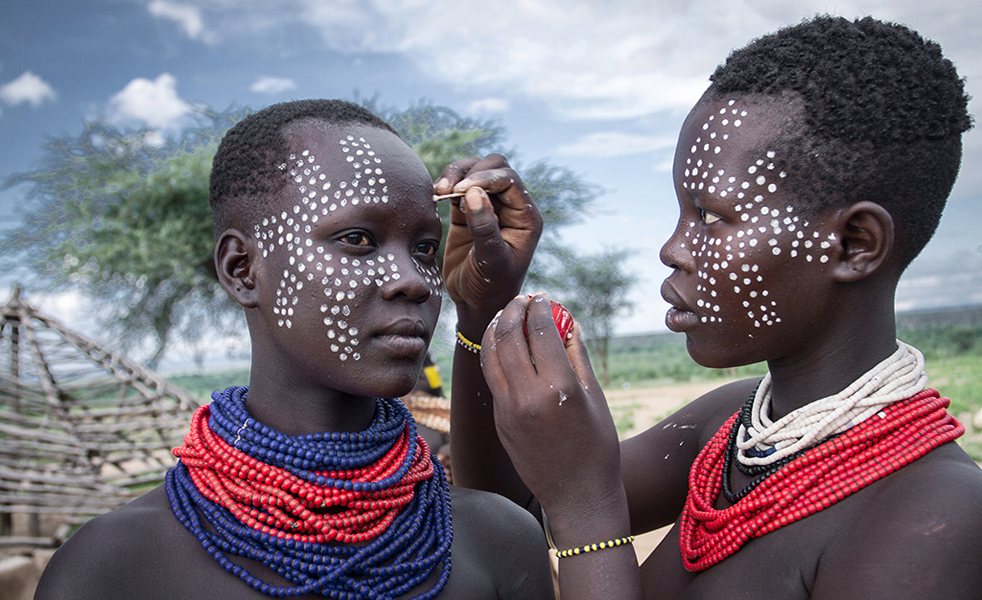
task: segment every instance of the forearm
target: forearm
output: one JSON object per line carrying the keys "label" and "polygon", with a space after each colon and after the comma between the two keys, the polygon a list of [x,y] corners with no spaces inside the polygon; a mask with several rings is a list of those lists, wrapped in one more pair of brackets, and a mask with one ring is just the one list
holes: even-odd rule
{"label": "forearm", "polygon": [[[498,493],[527,508],[538,518],[538,508],[525,484],[521,481],[499,439],[495,428],[493,398],[481,370],[480,355],[467,349],[462,344],[457,344],[454,357],[452,379],[453,399],[451,413],[451,458],[455,485]],[[461,334],[467,339],[479,344],[489,317],[466,314],[467,310],[458,310],[458,326]]]}
{"label": "forearm", "polygon": [[[638,599],[643,597],[640,574],[636,555],[632,542],[559,558],[560,597],[564,600],[595,599]],[[625,492],[622,488],[613,491],[611,497],[593,510],[556,511],[556,516],[549,518],[556,545],[561,550],[573,548],[590,548],[592,544],[625,539],[631,533]]]}

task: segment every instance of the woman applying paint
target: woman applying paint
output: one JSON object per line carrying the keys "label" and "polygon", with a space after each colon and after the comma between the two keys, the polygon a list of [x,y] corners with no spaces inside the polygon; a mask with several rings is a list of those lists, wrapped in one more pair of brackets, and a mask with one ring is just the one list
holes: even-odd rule
{"label": "woman applying paint", "polygon": [[[899,276],[932,235],[960,166],[961,134],[971,126],[963,82],[937,46],[904,27],[875,21],[820,17],[760,39],[729,57],[682,126],[673,171],[680,212],[677,228],[660,253],[673,272],[663,285],[669,329],[686,333],[688,353],[702,365],[719,368],[768,361],[768,376],[730,384],[701,397],[646,432],[620,443],[580,337],[564,344],[554,332],[545,296],[512,300],[479,340],[484,374],[494,399],[492,408],[455,397],[455,474],[459,483],[501,491],[535,514],[544,509],[559,555],[562,598],[975,598],[982,587],[982,471],[953,441],[964,428],[944,410],[949,402],[927,387],[922,355],[896,338],[894,296]],[[633,536],[675,522],[668,536],[639,568],[630,542]],[[508,455],[487,451],[495,436]],[[461,445],[478,438],[481,451]],[[481,461],[493,461],[495,481]],[[460,176],[448,170],[448,188]]]}

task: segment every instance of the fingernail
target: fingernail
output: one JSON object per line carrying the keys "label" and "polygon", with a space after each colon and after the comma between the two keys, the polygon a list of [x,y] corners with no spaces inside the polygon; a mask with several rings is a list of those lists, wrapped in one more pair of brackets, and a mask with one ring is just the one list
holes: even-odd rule
{"label": "fingernail", "polygon": [[469,193],[464,196],[464,199],[468,210],[472,211],[476,211],[480,210],[483,206],[483,195],[478,189],[479,193],[473,194]]}
{"label": "fingernail", "polygon": [[449,180],[445,177],[441,177],[434,185],[434,189],[447,186],[449,185]]}
{"label": "fingernail", "polygon": [[453,188],[453,190],[459,192],[463,192],[473,185],[473,181],[466,177],[465,179],[457,183]]}

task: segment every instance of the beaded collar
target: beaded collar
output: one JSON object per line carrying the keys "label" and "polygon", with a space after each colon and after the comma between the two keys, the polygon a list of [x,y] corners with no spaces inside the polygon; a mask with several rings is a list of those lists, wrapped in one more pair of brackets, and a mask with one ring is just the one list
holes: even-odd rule
{"label": "beaded collar", "polygon": [[892,403],[913,396],[926,388],[928,379],[923,355],[915,348],[897,339],[897,350],[838,393],[812,402],[793,411],[775,422],[769,418],[771,398],[771,377],[769,371],[762,379],[747,410],[741,418],[737,440],[737,458],[741,467],[758,467],[788,462],[804,450],[865,420]]}
{"label": "beaded collar", "polygon": [[762,536],[826,508],[963,434],[965,427],[945,411],[950,401],[929,388],[906,400],[893,403],[869,419],[795,456],[743,490],[739,501],[722,510],[715,510],[714,504],[729,474],[725,462],[732,460],[734,432],[739,426],[740,412],[733,415],[700,452],[690,470],[688,495],[680,520],[679,543],[685,569],[694,572],[702,571],[732,555],[749,539]]}
{"label": "beaded collar", "polygon": [[[451,569],[450,550],[453,536],[449,487],[423,439],[417,436],[412,414],[397,400],[377,399],[374,419],[366,430],[355,433],[329,432],[290,437],[253,420],[244,409],[248,387],[230,387],[196,411],[183,446],[173,450],[180,462],[166,474],[165,487],[175,517],[200,540],[203,548],[226,570],[260,592],[274,596],[317,594],[338,598],[391,598],[404,594],[426,581],[439,566],[442,572],[434,586],[413,598],[428,600],[439,594],[447,583]],[[265,582],[229,558],[233,555],[255,559],[293,584],[284,587]]]}

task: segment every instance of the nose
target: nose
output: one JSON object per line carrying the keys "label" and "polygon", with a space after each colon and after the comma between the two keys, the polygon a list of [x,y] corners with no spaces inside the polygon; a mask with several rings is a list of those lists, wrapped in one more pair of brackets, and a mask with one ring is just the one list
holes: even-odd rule
{"label": "nose", "polygon": [[440,293],[440,287],[442,283],[438,266],[421,264],[409,253],[399,256],[388,254],[389,272],[388,280],[383,281],[381,288],[382,297],[388,300],[403,297],[414,303],[420,304],[426,302],[434,294]]}
{"label": "nose", "polygon": [[673,234],[661,248],[659,255],[661,262],[667,266],[674,269],[689,270],[693,267],[694,261],[691,247],[695,242],[691,235],[686,237],[684,231],[689,229],[684,222],[680,219]]}

